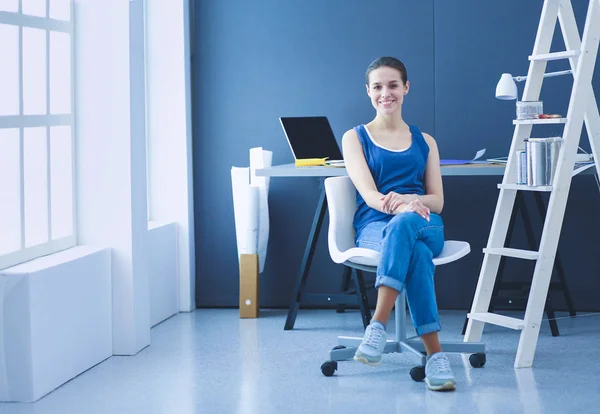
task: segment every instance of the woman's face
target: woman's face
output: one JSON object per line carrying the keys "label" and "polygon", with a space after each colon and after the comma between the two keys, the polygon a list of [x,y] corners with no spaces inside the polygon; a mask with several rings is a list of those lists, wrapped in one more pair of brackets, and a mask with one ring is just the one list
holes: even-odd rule
{"label": "woman's face", "polygon": [[386,67],[381,67],[370,72],[369,77],[369,83],[367,86],[367,91],[368,95],[371,99],[372,104],[379,114],[390,114],[399,110],[403,102],[404,95],[408,92],[409,86],[408,80],[405,86],[402,80],[400,72],[394,68]]}

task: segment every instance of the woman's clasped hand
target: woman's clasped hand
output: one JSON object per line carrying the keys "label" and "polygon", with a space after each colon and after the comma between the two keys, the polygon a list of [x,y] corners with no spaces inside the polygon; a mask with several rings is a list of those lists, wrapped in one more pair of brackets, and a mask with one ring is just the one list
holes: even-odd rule
{"label": "woman's clasped hand", "polygon": [[398,214],[404,212],[415,212],[425,219],[429,221],[430,215],[430,209],[422,203],[420,196],[413,194],[399,194],[392,191],[381,198],[382,204],[382,211],[388,214]]}

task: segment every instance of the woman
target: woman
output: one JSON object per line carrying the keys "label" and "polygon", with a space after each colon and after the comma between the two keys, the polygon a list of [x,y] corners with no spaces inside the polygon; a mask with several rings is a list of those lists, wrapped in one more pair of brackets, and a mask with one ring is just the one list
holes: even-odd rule
{"label": "woman", "polygon": [[431,259],[440,254],[444,244],[444,228],[440,215],[444,203],[439,154],[435,140],[430,135],[421,133],[417,127],[408,125],[402,118],[402,105],[410,86],[404,64],[393,57],[381,57],[372,62],[366,71],[367,93],[376,111],[376,117],[368,124],[358,126],[346,132],[342,139],[345,164],[349,175],[357,190],[357,210],[354,218],[357,246],[381,251],[381,260],[377,269],[376,286],[378,293],[375,314],[353,359],[371,365],[379,365],[387,338],[386,325],[398,294],[405,288],[413,323],[424,344],[427,353],[426,376],[425,380],[430,390],[455,390],[455,380],[447,357],[442,351],[437,333],[440,329],[434,286],[434,266]]}

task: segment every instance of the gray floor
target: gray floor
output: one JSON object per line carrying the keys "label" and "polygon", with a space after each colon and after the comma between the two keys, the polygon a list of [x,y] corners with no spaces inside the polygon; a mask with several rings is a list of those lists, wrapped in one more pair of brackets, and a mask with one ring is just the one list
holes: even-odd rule
{"label": "gray floor", "polygon": [[[483,338],[488,349],[487,364],[483,369],[472,369],[465,357],[453,353],[450,358],[458,381],[458,390],[452,393],[427,392],[424,383],[413,382],[407,373],[416,361],[405,354],[386,355],[380,367],[370,367],[352,361],[340,362],[335,377],[323,377],[319,368],[339,335],[360,335],[362,331],[357,310],[338,315],[332,310],[301,310],[294,331],[284,331],[285,312],[281,310],[265,311],[257,320],[239,320],[237,309],[225,310],[198,310],[189,314],[179,314],[152,329],[152,345],[133,357],[113,357],[88,371],[33,404],[0,404],[1,414],[50,414],[167,413],[171,414],[216,413],[402,413],[429,412],[438,414],[451,413],[592,413],[600,411],[600,314],[558,320],[561,337],[551,338],[547,322],[543,324],[533,369],[512,369],[518,340],[518,332],[492,326],[486,327]],[[465,312],[442,311],[442,339],[459,340]]]}

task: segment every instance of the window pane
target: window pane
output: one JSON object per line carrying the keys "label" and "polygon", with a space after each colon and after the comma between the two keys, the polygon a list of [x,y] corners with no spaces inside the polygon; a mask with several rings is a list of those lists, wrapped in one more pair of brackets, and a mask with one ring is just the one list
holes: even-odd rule
{"label": "window pane", "polygon": [[0,115],[19,115],[19,110],[19,31],[18,26],[0,24],[0,63],[0,101]]}
{"label": "window pane", "polygon": [[53,19],[57,19],[66,21],[70,21],[70,17],[71,9],[70,11],[71,4],[71,0],[50,0],[50,4],[49,17]]}
{"label": "window pane", "polygon": [[45,30],[23,27],[23,102],[25,115],[35,115],[46,114],[46,34]]}
{"label": "window pane", "polygon": [[68,33],[54,32],[50,31],[50,114],[67,114],[71,113],[71,65],[70,36]]}
{"label": "window pane", "polygon": [[0,254],[3,254],[14,251],[19,250],[21,241],[20,226],[20,171],[19,162],[20,158],[19,129],[0,129],[0,242]]}
{"label": "window pane", "polygon": [[50,175],[51,179],[51,216],[52,238],[56,239],[71,235],[73,231],[73,187],[72,154],[72,146],[71,127],[67,126],[61,126],[59,127],[51,127],[50,131],[51,153],[51,171]]}
{"label": "window pane", "polygon": [[18,12],[18,0],[4,0],[0,1],[0,11],[17,12]]}
{"label": "window pane", "polygon": [[48,194],[47,161],[46,127],[24,128],[24,208],[25,230],[25,246],[28,247],[48,241],[48,202],[47,198]]}
{"label": "window pane", "polygon": [[41,17],[46,17],[46,0],[22,0],[22,10],[23,14]]}

